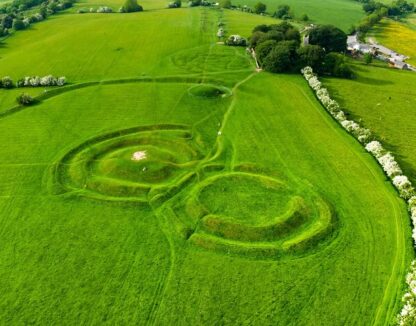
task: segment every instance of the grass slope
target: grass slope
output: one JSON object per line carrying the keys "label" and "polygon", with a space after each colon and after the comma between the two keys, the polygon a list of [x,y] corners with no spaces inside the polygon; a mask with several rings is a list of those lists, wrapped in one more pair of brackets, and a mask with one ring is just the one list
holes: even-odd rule
{"label": "grass slope", "polygon": [[[340,102],[352,115],[354,119],[362,120],[363,124],[375,132],[377,136],[397,157],[405,172],[413,182],[416,182],[416,150],[411,137],[416,131],[415,124],[416,92],[415,94],[416,74],[409,72],[371,66],[357,65],[355,70],[358,78],[354,80],[326,79],[325,84]],[[360,92],[355,91],[360,88]]]}
{"label": "grass slope", "polygon": [[[177,9],[179,10],[136,13],[123,15],[119,14],[106,15],[100,14],[52,16],[44,23],[35,25],[29,30],[22,33],[18,33],[5,44],[0,51],[2,73],[16,78],[28,75],[45,75],[53,72],[57,75],[65,75],[71,81],[84,81],[102,79],[110,79],[154,74],[159,70],[166,74],[166,70],[159,69],[161,58],[175,56],[175,52],[208,44],[207,30],[213,27],[204,25],[215,23],[208,20],[200,20],[200,10]],[[190,26],[195,26],[197,32],[192,34]],[[30,42],[34,39],[42,39],[42,42]],[[174,72],[181,72],[180,67]],[[46,56],[50,60],[43,60]],[[36,65],[30,64],[36,61]],[[213,14],[208,12],[208,16]]]}
{"label": "grass slope", "polygon": [[242,35],[247,38],[251,36],[253,28],[258,25],[263,24],[279,24],[280,20],[273,18],[269,16],[263,16],[231,10],[224,10],[224,21],[226,24],[226,29],[229,35],[236,34]]}
{"label": "grass slope", "polygon": [[[80,83],[47,94],[38,105],[10,112],[0,118],[0,230],[2,237],[0,252],[0,324],[227,324],[281,325],[390,324],[398,310],[404,277],[413,254],[406,209],[374,160],[326,114],[301,77],[254,72],[252,60],[243,50],[216,45],[215,35],[219,16],[216,11],[198,8],[127,15],[62,15],[8,40],[1,53],[0,69],[13,76],[50,73],[67,75],[71,82]],[[149,157],[139,162],[131,162],[132,153],[146,149]],[[0,109],[4,113],[11,108],[9,99]],[[267,192],[276,200],[268,206]],[[0,97],[6,99],[12,96],[1,90]],[[233,189],[239,189],[239,195],[233,197]],[[33,53],[31,61],[23,53]]]}
{"label": "grass slope", "polygon": [[[76,2],[74,7],[76,10],[70,10],[75,13],[79,8],[97,8],[101,6],[107,6],[113,9],[114,12],[118,12],[119,8],[123,6],[125,1],[121,0],[80,0]],[[161,0],[142,0],[137,2],[142,6],[143,6],[144,10],[149,10],[162,9],[167,7],[169,1]]]}
{"label": "grass slope", "polygon": [[[327,0],[323,1],[315,0],[295,0],[291,1],[277,0],[266,0],[261,2],[266,4],[268,13],[272,14],[276,11],[278,6],[284,4],[288,4],[294,12],[296,18],[300,18],[303,14],[307,14],[313,23],[326,24],[332,24],[346,31],[354,24],[360,21],[364,14],[360,3],[352,0]],[[246,1],[234,1],[233,4],[247,5],[253,7],[259,1],[253,0],[248,0]]]}

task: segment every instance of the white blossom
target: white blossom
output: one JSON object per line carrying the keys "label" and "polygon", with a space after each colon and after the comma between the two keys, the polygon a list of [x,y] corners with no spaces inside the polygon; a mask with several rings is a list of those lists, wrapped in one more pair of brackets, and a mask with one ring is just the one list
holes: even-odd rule
{"label": "white blossom", "polygon": [[320,89],[322,85],[323,84],[319,81],[318,77],[314,76],[313,76],[308,79],[308,82],[311,88],[316,91]]}
{"label": "white blossom", "polygon": [[411,183],[407,177],[403,175],[399,175],[394,177],[392,181],[397,190],[398,190],[401,197],[407,199],[411,198],[414,193],[414,188],[413,188]]}
{"label": "white blossom", "polygon": [[26,28],[30,26],[30,19],[27,17],[22,20]]}
{"label": "white blossom", "polygon": [[392,155],[389,153],[386,154],[378,158],[377,159],[383,168],[383,169],[390,178],[392,178],[397,175],[401,175],[402,171]]}
{"label": "white blossom", "polygon": [[38,76],[34,76],[36,77],[30,77],[29,82],[30,86],[36,87],[40,85],[40,77]]}
{"label": "white blossom", "polygon": [[61,77],[57,78],[52,75],[48,75],[43,77],[35,76],[27,76],[22,79],[18,81],[18,86],[21,87],[30,87],[49,86],[62,86],[66,84],[66,79],[65,77]]}
{"label": "white blossom", "polygon": [[357,138],[360,143],[365,144],[368,142],[371,136],[371,131],[369,129],[363,128],[361,127],[358,132]]}
{"label": "white blossom", "polygon": [[40,84],[43,86],[54,86],[58,83],[57,82],[56,78],[51,75],[47,75],[49,76],[42,77],[40,81]]}
{"label": "white blossom", "polygon": [[99,13],[112,13],[112,9],[109,7],[106,6],[102,6],[98,8],[96,12]]}
{"label": "white blossom", "polygon": [[346,121],[346,118],[345,113],[342,110],[338,111],[335,115],[334,113],[334,118],[340,122],[342,123],[345,119]]}
{"label": "white blossom", "polygon": [[[402,309],[398,316],[398,324],[402,326],[412,326],[416,324],[416,263],[414,260],[411,265],[411,271],[407,274],[406,278],[406,282],[408,287],[408,291],[403,295],[402,300],[404,304]],[[415,234],[412,235],[415,237]]]}
{"label": "white blossom", "polygon": [[305,67],[300,71],[305,75],[312,75],[313,73],[313,69],[309,66],[307,66]]}
{"label": "white blossom", "polygon": [[58,78],[57,81],[57,86],[63,86],[65,85],[67,81],[66,82],[66,77],[62,76]]}
{"label": "white blossom", "polygon": [[372,154],[376,158],[378,158],[384,155],[386,152],[385,150],[379,141],[373,140],[375,141],[372,141],[366,145],[365,149]]}
{"label": "white blossom", "polygon": [[351,120],[345,120],[341,122],[341,124],[343,127],[345,129],[350,132],[351,132],[358,129],[360,126],[355,122]]}
{"label": "white blossom", "polygon": [[339,105],[335,100],[330,99],[326,101],[326,108],[327,108],[329,112],[334,113],[338,112],[340,110],[340,106]]}
{"label": "white blossom", "polygon": [[[381,143],[375,140],[368,142],[371,136],[370,130],[362,127],[353,120],[347,120],[344,113],[337,102],[331,99],[330,95],[327,89],[323,87],[317,76],[314,75],[311,67],[306,67],[301,70],[304,77],[308,82],[310,87],[314,90],[317,97],[322,104],[335,119],[340,122],[343,128],[356,137],[361,143],[366,144],[365,149],[375,157],[378,161],[387,175],[389,176],[401,197],[408,200],[408,207],[413,225],[412,237],[416,245],[416,195],[415,190],[407,177],[402,175],[402,171],[392,154],[386,151],[383,147]],[[414,260],[411,265],[411,269],[406,278],[406,282],[408,286],[408,290],[404,295],[402,299],[404,304],[402,309],[397,317],[399,326],[412,326],[416,325],[416,261]]]}
{"label": "white blossom", "polygon": [[34,20],[35,19],[37,21],[41,21],[45,18],[41,15],[43,14],[37,13],[32,16]]}

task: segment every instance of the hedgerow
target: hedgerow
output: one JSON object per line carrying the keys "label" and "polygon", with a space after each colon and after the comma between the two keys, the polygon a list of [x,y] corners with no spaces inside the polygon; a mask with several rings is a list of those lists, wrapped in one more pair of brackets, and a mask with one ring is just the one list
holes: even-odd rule
{"label": "hedgerow", "polygon": [[48,75],[43,77],[35,76],[29,76],[25,77],[22,79],[18,80],[17,85],[17,87],[32,87],[53,86],[64,86],[66,83],[66,77],[62,76],[63,77],[55,77],[51,75]]}
{"label": "hedgerow", "polygon": [[[379,141],[372,139],[373,137],[370,131],[354,121],[345,119],[345,115],[336,101],[331,98],[327,89],[323,87],[311,67],[306,67],[302,69],[302,74],[309,84],[322,104],[327,110],[342,126],[346,130],[355,137],[358,141],[364,145],[366,150],[379,162],[385,173],[389,178],[401,197],[407,201],[409,211],[413,228],[412,235],[415,245],[416,243],[416,193],[414,188],[407,176],[403,175],[402,170],[392,154],[385,149]],[[397,318],[399,326],[416,325],[416,260],[414,260],[411,265],[410,271],[406,279],[408,290],[402,298],[404,306]]]}

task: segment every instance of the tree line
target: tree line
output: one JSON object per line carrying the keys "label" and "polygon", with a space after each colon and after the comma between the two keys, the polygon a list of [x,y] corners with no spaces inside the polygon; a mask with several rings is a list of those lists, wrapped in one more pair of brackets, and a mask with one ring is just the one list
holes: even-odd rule
{"label": "tree line", "polygon": [[309,32],[307,38],[309,41],[302,45],[301,36],[297,28],[285,21],[279,24],[269,25],[260,25],[254,28],[251,36],[249,40],[250,47],[255,50],[257,59],[260,65],[264,70],[275,73],[292,72],[297,72],[305,66],[309,66],[321,74],[331,75],[341,77],[349,78],[353,77],[353,73],[345,58],[347,36],[343,31],[336,27],[331,25],[324,25],[313,27]]}
{"label": "tree line", "polygon": [[[16,31],[28,28],[32,24],[44,20],[49,16],[59,11],[72,7],[75,0],[13,0],[12,2],[4,5],[0,8],[1,19],[0,20],[0,37],[8,35],[11,29]],[[35,7],[39,7],[37,11],[31,9]],[[28,10],[30,10],[30,15],[28,11]]]}
{"label": "tree line", "polygon": [[408,2],[405,0],[400,0],[394,1],[390,4],[383,3],[372,0],[356,0],[359,2],[363,3],[363,10],[365,11],[366,15],[357,26],[352,26],[351,32],[358,32],[364,35],[375,25],[383,19],[384,17],[397,18],[406,16],[407,14],[415,12],[415,7],[413,3]]}

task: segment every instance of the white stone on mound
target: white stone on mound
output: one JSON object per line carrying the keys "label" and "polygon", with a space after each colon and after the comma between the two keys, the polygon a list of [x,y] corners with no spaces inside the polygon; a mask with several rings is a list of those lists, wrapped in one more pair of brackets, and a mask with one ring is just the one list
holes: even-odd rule
{"label": "white stone on mound", "polygon": [[136,151],[138,152],[134,152],[131,159],[134,161],[139,161],[145,159],[146,159],[147,155],[146,151]]}

